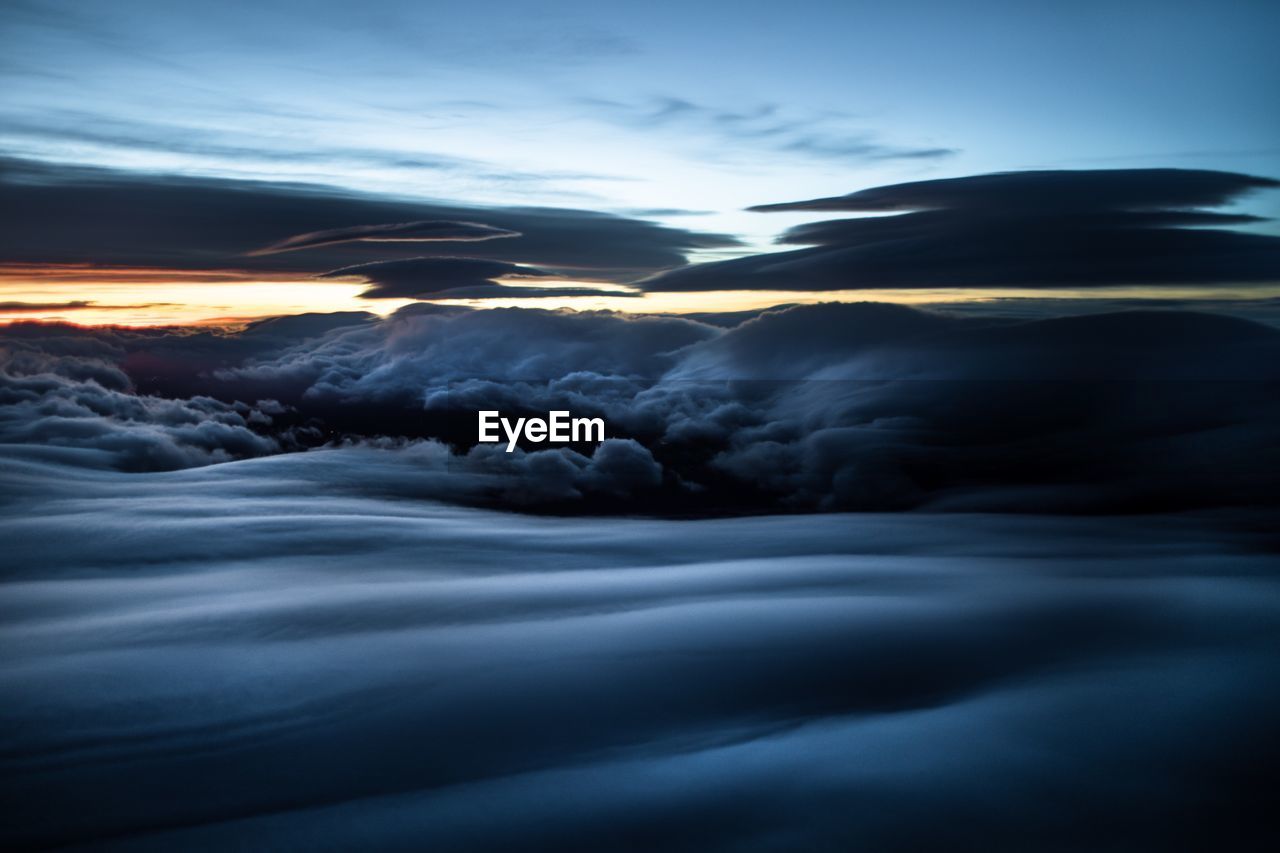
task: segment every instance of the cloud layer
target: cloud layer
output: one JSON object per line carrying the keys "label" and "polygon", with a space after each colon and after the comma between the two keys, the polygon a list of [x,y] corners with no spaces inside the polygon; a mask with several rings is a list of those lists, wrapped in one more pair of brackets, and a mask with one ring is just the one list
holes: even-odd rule
{"label": "cloud layer", "polygon": [[43,460],[0,460],[0,531],[6,550],[0,603],[0,791],[10,818],[0,825],[5,846],[123,850],[332,849],[602,850],[1047,849],[1267,849],[1276,837],[1270,797],[1280,763],[1272,734],[1280,703],[1274,677],[1280,614],[1273,545],[1263,528],[1211,518],[1050,519],[931,514],[794,516],[690,521],[546,519],[369,496],[365,483],[422,480],[405,454],[358,447],[143,476],[87,471],[46,447]]}
{"label": "cloud layer", "polygon": [[[324,186],[142,174],[4,158],[0,160],[0,184],[8,202],[0,213],[0,256],[6,263],[148,267],[193,271],[222,270],[310,274],[362,263],[427,255],[456,256],[453,240],[466,239],[468,254],[484,259],[543,266],[572,277],[625,281],[684,264],[689,250],[733,246],[737,241],[725,236],[666,227],[642,220],[572,209],[491,207],[409,201],[354,193]],[[481,239],[509,234],[519,234],[516,239]]]}
{"label": "cloud layer", "polygon": [[248,254],[259,255],[314,248],[352,242],[435,242],[439,241],[472,242],[520,236],[519,232],[511,231],[477,223],[442,220],[425,220],[413,222],[378,225],[370,225],[331,229],[296,235]]}
{"label": "cloud layer", "polygon": [[1228,227],[1258,221],[1253,216],[1204,210],[1233,202],[1249,192],[1280,187],[1276,180],[1224,172],[1172,169],[1014,172],[877,187],[843,196],[754,207],[759,211],[832,211],[892,214],[803,224],[785,233],[779,242],[811,247],[746,257],[665,272],[641,283],[649,291],[750,290],[836,290],[870,288],[961,287],[1092,287],[1112,285],[1215,285],[1280,282],[1280,236],[1232,230]]}
{"label": "cloud layer", "polygon": [[510,287],[499,282],[504,279],[531,279],[551,277],[553,273],[530,266],[481,259],[452,257],[424,258],[365,263],[323,273],[320,278],[356,279],[370,283],[371,287],[360,294],[362,298],[412,298],[419,299],[576,296],[592,295],[625,296],[639,295],[628,291],[581,287]]}
{"label": "cloud layer", "polygon": [[[943,314],[869,303],[803,306],[717,320],[508,309],[481,311],[418,304],[381,321],[358,315],[282,318],[235,333],[126,332],[18,324],[0,334],[8,353],[3,378],[10,405],[0,437],[7,441],[97,448],[116,468],[173,468],[328,444],[412,447],[427,441],[439,475],[424,480],[424,496],[570,512],[717,513],[784,509],[871,510],[922,508],[1111,512],[1241,504],[1272,505],[1279,491],[1280,408],[1271,389],[1280,376],[1280,331],[1248,320],[1183,311],[1134,311],[1030,320]],[[559,409],[607,420],[611,445],[494,454],[475,445],[475,414],[480,408],[522,417]]]}
{"label": "cloud layer", "polygon": [[[886,288],[991,288],[1274,285],[1280,281],[1280,236],[1240,228],[1258,224],[1256,215],[1214,210],[1280,184],[1272,179],[1228,172],[1180,169],[1137,169],[1010,172],[876,187],[840,196],[757,206],[758,211],[843,211],[858,217],[806,223],[784,232],[778,242],[800,248],[689,265],[691,252],[738,246],[733,238],[588,211],[542,208],[498,208],[405,201],[306,185],[136,174],[8,159],[0,163],[0,180],[12,201],[0,225],[0,258],[38,276],[40,265],[169,270],[192,274],[359,276],[373,284],[364,296],[433,299],[632,295],[636,292],[743,290],[822,291]],[[562,284],[516,292],[494,279],[514,275],[587,282],[580,290]],[[632,290],[611,291],[599,282],[632,285]]]}

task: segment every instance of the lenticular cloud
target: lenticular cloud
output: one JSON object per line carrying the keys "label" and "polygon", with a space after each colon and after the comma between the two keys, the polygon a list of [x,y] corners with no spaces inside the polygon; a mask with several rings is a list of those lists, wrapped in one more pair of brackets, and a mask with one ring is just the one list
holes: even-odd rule
{"label": "lenticular cloud", "polygon": [[1179,169],[1021,171],[922,181],[871,188],[841,196],[755,206],[756,211],[828,211],[887,214],[800,224],[783,234],[778,242],[806,247],[672,269],[648,278],[641,285],[650,291],[771,290],[829,290],[948,287],[1013,288],[1196,284],[1208,289],[1231,284],[1267,285],[1280,280],[1280,237],[1233,228],[1262,220],[1253,215],[1213,210],[1255,192],[1280,186],[1274,179],[1220,171]]}
{"label": "lenticular cloud", "polygon": [[248,254],[262,255],[328,246],[351,242],[427,242],[448,241],[473,242],[521,236],[518,232],[477,223],[446,220],[422,220],[411,222],[329,229],[296,235]]}

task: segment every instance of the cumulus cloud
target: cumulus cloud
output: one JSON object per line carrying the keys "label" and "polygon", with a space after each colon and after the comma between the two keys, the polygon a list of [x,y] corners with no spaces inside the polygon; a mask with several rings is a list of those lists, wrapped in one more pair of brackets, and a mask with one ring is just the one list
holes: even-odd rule
{"label": "cumulus cloud", "polygon": [[84,448],[95,463],[126,470],[170,470],[295,449],[314,441],[313,428],[300,423],[291,411],[265,394],[243,401],[234,394],[220,399],[203,392],[213,390],[208,372],[324,334],[334,328],[357,328],[373,316],[358,313],[306,315],[258,321],[231,335],[217,329],[97,328],[55,323],[15,323],[0,329],[0,398],[5,404],[0,415],[0,442]]}
{"label": "cumulus cloud", "polygon": [[[445,450],[436,462],[448,475],[434,497],[572,512],[725,513],[789,509],[872,510],[924,508],[1106,512],[1246,504],[1273,506],[1280,467],[1280,407],[1270,389],[1280,375],[1280,331],[1252,321],[1185,311],[1136,311],[1035,319],[951,315],[875,303],[800,306],[708,322],[674,317],[504,309],[483,311],[418,304],[380,321],[363,316],[281,319],[235,334],[111,333],[23,326],[7,332],[14,346],[69,361],[56,374],[176,405],[234,407],[219,414],[233,430],[217,458],[196,455],[190,465],[269,452],[305,446],[435,442]],[[612,442],[599,448],[526,446],[513,455],[476,446],[475,412],[482,409],[535,417],[554,409],[605,419]],[[35,420],[68,393],[55,383],[28,391],[29,405],[12,411],[11,440],[68,444],[67,435]],[[266,423],[233,406],[268,398],[289,408]],[[124,420],[105,410],[102,431],[164,419],[144,406]],[[110,385],[89,375],[108,367],[132,383]],[[180,442],[201,448],[200,438],[182,434]]]}
{"label": "cumulus cloud", "polygon": [[88,449],[121,470],[170,470],[281,452],[287,446],[255,429],[271,425],[274,402],[258,408],[237,402],[227,403],[204,396],[176,399],[137,394],[128,376],[116,366],[93,358],[0,351],[0,443],[33,443]]}
{"label": "cumulus cloud", "polygon": [[714,327],[672,316],[635,318],[608,312],[561,312],[524,309],[473,310],[414,305],[383,322],[335,332],[315,343],[303,342],[269,358],[259,358],[241,367],[221,371],[217,377],[226,382],[288,382],[296,389],[298,397],[335,402],[410,400],[419,406],[433,394],[469,380],[527,381],[541,385],[582,372],[605,377],[658,377],[678,364],[681,349],[717,335]]}
{"label": "cumulus cloud", "polygon": [[1174,169],[1017,172],[908,183],[869,189],[843,196],[757,206],[756,211],[837,211],[890,214],[803,224],[785,233],[779,242],[810,247],[745,257],[664,272],[640,283],[650,291],[743,290],[833,290],[866,288],[1098,286],[1117,285],[1206,285],[1275,283],[1280,280],[1280,236],[1230,230],[1230,226],[1257,222],[1257,217],[1202,209],[1230,204],[1249,192],[1280,187],[1273,179],[1224,172]]}
{"label": "cumulus cloud", "polygon": [[263,248],[247,253],[251,255],[263,255],[354,242],[434,242],[439,241],[472,242],[521,236],[518,232],[477,223],[445,220],[425,220],[403,223],[355,226],[325,230],[296,235]]}

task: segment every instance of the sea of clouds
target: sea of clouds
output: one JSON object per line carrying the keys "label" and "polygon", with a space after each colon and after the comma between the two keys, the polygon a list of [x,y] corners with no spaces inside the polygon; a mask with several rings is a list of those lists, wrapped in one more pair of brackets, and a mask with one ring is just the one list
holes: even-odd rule
{"label": "sea of clouds", "polygon": [[[1186,311],[1127,311],[1064,317],[963,316],[874,303],[831,303],[754,313],[676,317],[413,305],[383,320],[360,314],[299,316],[257,323],[241,331],[97,329],[18,323],[0,333],[0,443],[82,448],[95,464],[123,471],[170,470],[322,447],[399,447],[407,466],[437,469],[415,488],[439,499],[562,513],[725,514],[768,511],[943,509],[1066,512],[1146,511],[1275,502],[1280,464],[1280,329],[1245,319]],[[515,417],[561,409],[607,421],[609,439],[598,448],[529,446],[513,455],[476,443],[476,412],[483,408]]]}
{"label": "sea of clouds", "polygon": [[275,456],[169,472],[133,473],[84,466],[86,449],[29,447],[0,464],[0,532],[6,552],[0,603],[0,792],[7,815],[0,837],[8,848],[410,850],[991,850],[1270,849],[1280,753],[1273,733],[1280,695],[1274,675],[1280,607],[1274,530],[1263,515],[1221,512],[1118,518],[943,513],[819,514],[694,519],[554,518],[370,494],[369,481],[413,483],[402,452],[359,447]]}
{"label": "sea of clouds", "polygon": [[[1268,325],[1209,313],[1145,310],[1066,317],[944,313],[877,304],[833,304],[686,317],[410,306],[385,319],[359,314],[282,317],[239,329],[97,329],[20,323],[0,330],[0,801],[0,846],[37,849],[846,850],[1273,849],[1280,620],[1276,527],[1280,332]],[[474,446],[476,409],[516,415],[562,409],[607,419],[611,437],[598,447],[504,449]]]}

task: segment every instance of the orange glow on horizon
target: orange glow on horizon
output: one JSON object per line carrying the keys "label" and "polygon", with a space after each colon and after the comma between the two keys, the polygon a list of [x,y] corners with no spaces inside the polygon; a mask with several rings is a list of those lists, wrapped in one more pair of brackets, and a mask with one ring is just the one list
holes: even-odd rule
{"label": "orange glow on horizon", "polygon": [[[294,273],[277,274],[228,270],[195,271],[152,268],[95,267],[84,265],[0,265],[0,323],[28,320],[57,321],[89,326],[215,325],[287,314],[360,310],[371,310],[357,295],[365,286],[350,282],[313,280]],[[33,307],[4,309],[17,303]]]}

